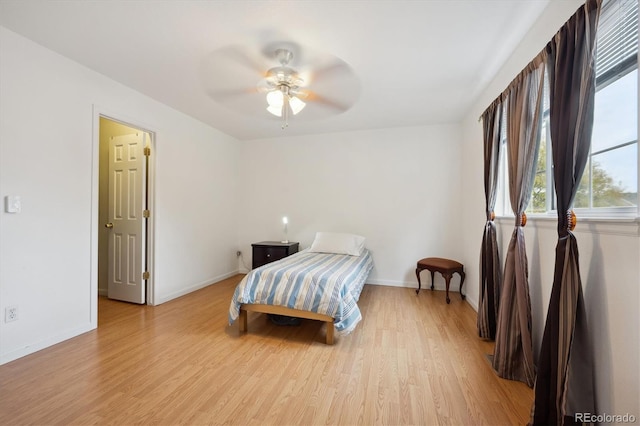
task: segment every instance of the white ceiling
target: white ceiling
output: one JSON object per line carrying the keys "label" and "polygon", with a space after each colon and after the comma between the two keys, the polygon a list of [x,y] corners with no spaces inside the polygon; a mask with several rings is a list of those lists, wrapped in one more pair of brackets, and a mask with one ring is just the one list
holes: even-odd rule
{"label": "white ceiling", "polygon": [[[547,5],[550,0],[360,0],[342,1],[320,0],[281,1],[203,0],[65,0],[0,0],[0,24],[7,28],[241,140],[269,137],[458,122],[463,118],[480,92],[488,83]],[[228,86],[230,91],[254,87],[261,75],[255,70],[226,74],[215,67],[217,55],[228,50],[245,52],[248,58],[261,61],[265,68],[276,65],[259,55],[262,50],[280,42],[296,47],[299,61],[307,60],[321,68],[321,58],[331,54],[347,63],[354,73],[358,96],[352,107],[345,112],[328,115],[305,113],[314,109],[306,109],[292,119],[289,129],[281,130],[279,120],[267,112],[263,93],[243,94],[245,102],[215,101],[207,92],[208,78],[217,71],[216,87]],[[327,79],[322,89],[330,92],[340,86]]]}

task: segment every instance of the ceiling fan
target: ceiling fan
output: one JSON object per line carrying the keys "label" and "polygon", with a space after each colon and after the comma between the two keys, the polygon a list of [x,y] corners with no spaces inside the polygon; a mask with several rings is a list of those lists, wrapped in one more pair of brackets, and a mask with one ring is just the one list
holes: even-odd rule
{"label": "ceiling fan", "polygon": [[310,49],[303,49],[293,43],[273,43],[259,51],[233,46],[224,47],[213,52],[205,60],[202,77],[208,95],[217,102],[239,113],[280,119],[282,129],[288,128],[290,117],[297,116],[304,108],[303,120],[312,120],[342,113],[351,108],[358,98],[360,87],[358,79],[348,64],[335,56],[325,54],[315,53]]}

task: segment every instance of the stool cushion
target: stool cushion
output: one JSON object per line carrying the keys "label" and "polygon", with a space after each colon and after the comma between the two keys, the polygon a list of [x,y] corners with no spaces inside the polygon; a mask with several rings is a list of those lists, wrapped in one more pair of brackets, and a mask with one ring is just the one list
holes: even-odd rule
{"label": "stool cushion", "polygon": [[418,267],[426,268],[429,267],[433,267],[441,269],[456,269],[464,267],[462,264],[454,260],[446,259],[444,258],[432,257],[422,259],[417,262]]}

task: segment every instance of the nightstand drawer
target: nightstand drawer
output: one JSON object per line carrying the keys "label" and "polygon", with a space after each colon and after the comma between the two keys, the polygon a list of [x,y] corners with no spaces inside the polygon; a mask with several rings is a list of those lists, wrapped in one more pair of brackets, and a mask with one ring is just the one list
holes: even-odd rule
{"label": "nightstand drawer", "polygon": [[284,243],[278,242],[266,241],[263,242],[252,244],[252,267],[253,269],[286,257],[297,252],[298,251],[299,243],[295,242]]}
{"label": "nightstand drawer", "polygon": [[254,246],[254,254],[253,261],[258,264],[263,265],[283,258],[287,256],[287,247],[265,247],[255,248]]}

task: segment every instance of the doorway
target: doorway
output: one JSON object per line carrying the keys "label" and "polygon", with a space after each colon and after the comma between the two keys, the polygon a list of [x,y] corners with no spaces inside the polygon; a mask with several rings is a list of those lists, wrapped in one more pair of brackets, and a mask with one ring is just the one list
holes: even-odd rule
{"label": "doorway", "polygon": [[152,277],[153,253],[152,249],[153,233],[152,219],[153,171],[151,157],[153,151],[154,133],[131,124],[99,114],[98,176],[97,261],[97,278],[98,296],[139,304],[153,305],[153,282]]}

